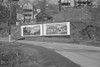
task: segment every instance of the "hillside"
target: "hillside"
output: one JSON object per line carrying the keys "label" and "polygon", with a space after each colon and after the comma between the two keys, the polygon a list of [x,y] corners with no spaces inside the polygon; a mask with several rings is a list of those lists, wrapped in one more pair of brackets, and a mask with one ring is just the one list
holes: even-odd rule
{"label": "hillside", "polygon": [[[61,22],[66,21],[71,22],[71,34],[69,38],[69,36],[65,36],[61,37],[62,36],[56,37],[26,37],[27,40],[43,41],[49,41],[47,42],[51,41],[56,42],[54,41],[59,42],[66,42],[74,40],[76,41],[78,41],[76,40],[81,41],[81,39],[86,41],[89,40],[100,40],[99,34],[100,32],[99,33],[100,29],[99,31],[100,28],[99,27],[95,27],[96,23],[96,22],[91,23],[91,19],[94,18],[92,17],[98,15],[99,18],[99,14],[98,14],[99,12],[93,15],[92,14],[94,11],[90,13],[89,14],[89,10],[86,8],[65,8],[67,9],[60,11],[62,12],[57,12],[52,10],[52,11],[57,13],[51,14],[54,18],[54,21],[50,21],[50,23],[55,23],[55,21],[58,22],[63,21]],[[14,39],[18,39],[22,38],[21,36],[21,32],[20,25],[18,26],[12,26],[12,38]],[[94,26],[91,26],[92,24]],[[49,22],[44,22],[47,23]],[[54,9],[53,7],[52,9]],[[89,24],[90,26],[88,26]]]}
{"label": "hillside", "polygon": [[[59,21],[60,22],[60,21],[64,21],[64,18],[66,18],[66,20],[65,21],[71,21],[71,34],[75,33],[75,32],[79,31],[84,28],[86,23],[83,22],[88,22],[90,18],[91,19],[90,15],[87,14],[89,12],[85,11],[85,9],[80,9],[80,8],[78,9],[77,8],[67,8],[64,12],[63,10],[61,12],[58,13],[52,14],[53,17],[54,17],[54,21],[51,21],[51,23],[55,21]],[[17,37],[17,39],[20,38],[21,33],[20,33],[20,28],[17,28],[17,27],[13,27],[13,31],[12,32],[13,32],[13,35],[15,39],[15,37]],[[38,40],[39,39],[39,40],[47,40],[48,39],[48,41],[53,40],[50,38],[46,37],[46,39],[45,39],[45,37],[32,37],[33,40],[34,38]],[[59,37],[54,37],[55,40],[59,40]],[[66,41],[65,38],[61,37],[60,38],[61,38]],[[76,29],[73,30],[74,27],[77,27]],[[74,24],[72,25],[72,24]],[[74,25],[74,26],[73,26]],[[69,40],[68,40],[69,41]]]}
{"label": "hillside", "polygon": [[91,18],[91,17],[88,13],[88,12],[84,7],[83,9],[79,8],[67,8],[63,10],[62,11],[55,15],[53,15],[54,19],[55,20],[60,21],[66,19],[66,21],[85,21],[83,22],[90,20]]}

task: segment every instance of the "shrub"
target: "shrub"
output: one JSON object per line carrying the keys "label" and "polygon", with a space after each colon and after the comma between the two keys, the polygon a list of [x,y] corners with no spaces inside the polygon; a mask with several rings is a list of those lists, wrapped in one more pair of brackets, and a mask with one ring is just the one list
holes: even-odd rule
{"label": "shrub", "polygon": [[23,58],[25,56],[21,56],[24,54],[22,54],[20,49],[12,49],[10,46],[10,48],[6,46],[2,45],[0,47],[0,67],[15,67],[18,63],[20,59],[20,57]]}

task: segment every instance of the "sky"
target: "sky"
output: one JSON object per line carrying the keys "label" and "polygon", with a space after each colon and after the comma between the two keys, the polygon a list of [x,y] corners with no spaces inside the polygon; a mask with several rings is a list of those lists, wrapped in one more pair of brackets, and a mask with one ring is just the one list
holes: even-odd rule
{"label": "sky", "polygon": [[[46,0],[48,3],[53,4],[58,4],[58,0]],[[20,0],[21,2],[21,4],[27,1],[31,1],[31,4],[33,2],[34,3],[36,1],[44,1],[42,0]],[[93,3],[97,4],[95,3],[100,3],[100,0],[92,0],[96,2]]]}
{"label": "sky", "polygon": [[[57,4],[57,1],[59,0],[45,0],[48,2],[52,4]],[[19,0],[22,2],[29,1],[34,2],[35,1],[39,1],[37,0]],[[38,0],[40,1],[42,0]]]}

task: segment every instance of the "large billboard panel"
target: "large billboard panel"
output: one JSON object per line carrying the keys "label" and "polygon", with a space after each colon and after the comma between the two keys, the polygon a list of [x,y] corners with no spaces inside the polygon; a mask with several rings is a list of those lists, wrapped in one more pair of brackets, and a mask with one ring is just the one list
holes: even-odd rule
{"label": "large billboard panel", "polygon": [[35,25],[25,25],[21,26],[21,36],[42,36],[43,35],[42,32],[42,24],[39,24]]}
{"label": "large billboard panel", "polygon": [[45,24],[43,25],[44,31],[44,35],[47,36],[62,35],[70,35],[70,22],[64,22],[60,23],[51,23]]}

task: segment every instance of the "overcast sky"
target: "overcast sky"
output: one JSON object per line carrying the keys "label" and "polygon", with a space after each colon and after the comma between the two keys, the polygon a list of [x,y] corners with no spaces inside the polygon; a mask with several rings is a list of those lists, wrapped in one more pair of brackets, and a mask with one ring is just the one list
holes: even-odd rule
{"label": "overcast sky", "polygon": [[[45,0],[51,4],[57,4],[58,3],[58,0]],[[41,1],[41,0],[20,0],[23,3],[27,1],[31,1],[31,3],[35,1]],[[93,1],[96,1],[94,2],[96,4],[96,3],[99,3],[100,4],[100,0],[93,0]],[[42,0],[43,1],[43,0]]]}
{"label": "overcast sky", "polygon": [[[57,1],[59,0],[45,0],[48,2],[52,4],[57,4]],[[32,2],[37,1],[39,0],[20,0],[24,2],[27,1],[31,1]]]}

